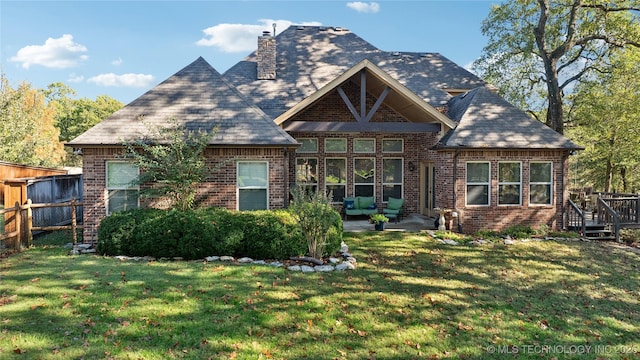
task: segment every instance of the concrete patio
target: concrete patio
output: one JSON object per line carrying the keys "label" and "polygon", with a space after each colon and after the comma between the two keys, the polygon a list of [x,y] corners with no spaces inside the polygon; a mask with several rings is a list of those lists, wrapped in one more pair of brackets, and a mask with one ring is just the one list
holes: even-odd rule
{"label": "concrete patio", "polygon": [[[434,224],[435,220],[436,219],[421,215],[414,214],[403,217],[397,224],[395,221],[385,223],[384,227],[384,231],[398,231],[417,232],[429,229],[435,229]],[[367,218],[365,216],[356,218],[352,217],[348,220],[343,220],[344,232],[351,232],[374,231],[374,225],[369,223]]]}

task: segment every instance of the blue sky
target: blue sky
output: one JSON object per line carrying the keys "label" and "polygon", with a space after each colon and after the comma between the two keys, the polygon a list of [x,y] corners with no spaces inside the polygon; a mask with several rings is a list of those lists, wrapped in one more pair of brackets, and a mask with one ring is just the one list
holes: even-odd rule
{"label": "blue sky", "polygon": [[275,22],[278,33],[291,24],[302,24],[345,27],[380,49],[388,51],[437,52],[465,67],[479,57],[486,42],[479,29],[495,0],[388,1],[366,2],[331,1],[60,1],[0,0],[0,44],[1,70],[14,86],[23,81],[29,82],[33,87],[44,88],[53,82],[63,82],[77,91],[77,97],[93,98],[104,93],[127,104],[202,55],[220,74],[255,50],[258,36],[265,30],[271,30]]}

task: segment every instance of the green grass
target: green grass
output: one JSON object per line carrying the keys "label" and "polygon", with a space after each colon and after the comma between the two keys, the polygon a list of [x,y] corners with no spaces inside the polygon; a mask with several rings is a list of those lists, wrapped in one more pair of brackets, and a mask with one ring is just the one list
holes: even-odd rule
{"label": "green grass", "polygon": [[[303,274],[273,267],[194,262],[126,262],[90,255],[71,256],[59,245],[70,241],[58,238],[0,261],[0,358],[41,359],[208,359],[513,359],[515,354],[490,353],[491,346],[512,346],[509,351],[519,350],[518,359],[556,358],[629,359],[639,356],[623,352],[640,351],[640,256],[595,243],[573,242],[532,242],[509,246],[497,244],[476,247],[442,245],[423,234],[391,232],[348,233],[345,240],[358,261],[357,271]],[[554,350],[577,351],[591,345],[589,354],[546,352],[538,346],[565,346]],[[596,353],[595,345],[612,345]]]}

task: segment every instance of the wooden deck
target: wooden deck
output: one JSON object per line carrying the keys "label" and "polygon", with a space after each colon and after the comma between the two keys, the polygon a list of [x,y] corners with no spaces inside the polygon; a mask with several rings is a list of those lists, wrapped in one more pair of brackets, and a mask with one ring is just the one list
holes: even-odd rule
{"label": "wooden deck", "polygon": [[596,239],[609,239],[619,241],[619,233],[621,229],[628,228],[640,228],[640,195],[618,194],[600,194],[591,209],[582,209],[570,200],[568,205],[567,224],[569,230],[577,231],[587,238]]}

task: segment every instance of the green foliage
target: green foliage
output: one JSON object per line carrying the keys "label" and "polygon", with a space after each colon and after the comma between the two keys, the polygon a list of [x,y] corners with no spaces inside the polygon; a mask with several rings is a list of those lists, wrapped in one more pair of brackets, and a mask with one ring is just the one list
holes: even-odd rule
{"label": "green foliage", "polygon": [[434,237],[438,239],[447,239],[455,241],[460,243],[464,243],[472,240],[473,239],[469,236],[449,231],[447,231],[439,230],[434,232]]}
{"label": "green foliage", "polygon": [[59,140],[59,131],[54,124],[56,108],[45,102],[45,97],[27,83],[20,83],[16,89],[12,88],[7,78],[1,73],[0,82],[0,153],[4,161],[14,162],[23,164],[41,166],[57,166],[62,164],[65,156],[63,145]]}
{"label": "green foliage", "polygon": [[531,226],[523,225],[517,224],[519,225],[514,225],[509,227],[502,232],[505,235],[507,235],[514,239],[523,239],[530,238],[534,234],[534,230]]}
{"label": "green foliage", "polygon": [[500,239],[501,239],[501,235],[499,232],[492,230],[478,230],[474,235],[475,238],[483,239],[489,241],[496,241]]}
{"label": "green foliage", "polygon": [[570,94],[574,83],[597,72],[605,72],[609,69],[608,58],[613,48],[640,45],[640,31],[638,11],[640,5],[637,0],[599,1],[586,3],[579,0],[558,1],[510,0],[494,6],[482,25],[482,33],[489,39],[482,55],[474,64],[475,70],[490,83],[497,86],[500,92],[506,99],[539,118],[546,116],[546,123],[561,134],[564,130],[564,96]]}
{"label": "green foliage", "polygon": [[383,214],[379,213],[373,213],[375,214],[371,214],[369,218],[369,223],[375,224],[377,225],[381,223],[382,222],[388,222],[389,220],[390,219]]}
{"label": "green foliage", "polygon": [[629,244],[640,244],[640,229],[621,229],[620,232],[620,238],[622,242]]}
{"label": "green foliage", "polygon": [[336,250],[335,245],[339,246],[338,238],[343,234],[329,231],[339,223],[342,228],[342,221],[339,213],[331,206],[329,197],[321,192],[308,192],[301,188],[294,188],[292,191],[293,198],[289,209],[298,217],[300,225],[308,246],[308,255],[315,258],[320,258],[331,253]]}
{"label": "green foliage", "polygon": [[98,250],[101,255],[151,256],[157,258],[167,258],[180,257],[186,259],[200,259],[214,255],[247,256],[259,259],[283,259],[304,254],[306,246],[300,227],[293,215],[287,210],[241,212],[211,208],[194,210],[177,210],[137,209],[115,213],[102,220],[98,234]]}
{"label": "green foliage", "polygon": [[167,199],[171,205],[181,210],[193,208],[198,187],[212,170],[207,167],[204,152],[210,139],[215,135],[215,131],[194,131],[187,129],[185,125],[172,118],[168,127],[149,127],[150,134],[146,139],[132,143],[125,143],[125,152],[141,170],[138,180],[139,184],[149,184],[141,192],[141,196],[156,199]]}

